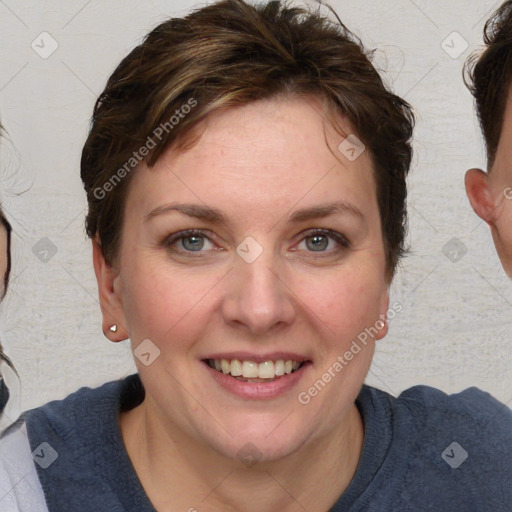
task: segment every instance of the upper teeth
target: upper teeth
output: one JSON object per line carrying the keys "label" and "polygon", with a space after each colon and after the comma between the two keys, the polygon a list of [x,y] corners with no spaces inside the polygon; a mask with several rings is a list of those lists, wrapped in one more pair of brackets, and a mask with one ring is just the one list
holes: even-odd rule
{"label": "upper teeth", "polygon": [[242,376],[245,378],[274,378],[285,374],[289,374],[300,367],[300,362],[289,360],[266,361],[261,363],[257,363],[252,361],[242,361],[235,359],[230,361],[225,359],[216,359],[212,361],[216,370],[225,374],[230,374],[235,377]]}

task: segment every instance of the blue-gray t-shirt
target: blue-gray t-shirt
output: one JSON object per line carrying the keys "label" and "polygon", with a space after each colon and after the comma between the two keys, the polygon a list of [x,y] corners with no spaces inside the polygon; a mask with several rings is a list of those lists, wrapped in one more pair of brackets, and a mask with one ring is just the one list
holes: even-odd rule
{"label": "blue-gray t-shirt", "polygon": [[[329,512],[417,512],[424,511],[447,512],[512,512],[512,410],[476,388],[470,388],[459,394],[449,395],[430,387],[418,386],[408,389],[397,398],[375,388],[363,386],[356,403],[363,418],[365,432],[362,452],[356,474],[348,487]],[[35,453],[42,443],[48,443],[58,456],[48,467],[36,464],[37,473],[44,492],[49,512],[107,511],[112,512],[155,512],[154,508],[146,495],[125,449],[118,423],[119,413],[136,407],[144,399],[144,390],[137,374],[122,380],[108,383],[96,389],[83,388],[61,401],[55,401],[24,414],[31,450]]]}

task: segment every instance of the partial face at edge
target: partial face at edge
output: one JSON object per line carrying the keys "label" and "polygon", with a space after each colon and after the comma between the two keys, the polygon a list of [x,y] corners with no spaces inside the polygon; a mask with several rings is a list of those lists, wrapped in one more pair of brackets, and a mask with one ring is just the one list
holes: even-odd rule
{"label": "partial face at edge", "polygon": [[8,234],[6,229],[4,225],[0,223],[0,299],[4,296],[5,292],[4,288],[5,278],[7,270],[8,264]]}
{"label": "partial face at edge", "polygon": [[[187,152],[167,151],[151,170],[142,165],[135,174],[127,197],[118,269],[110,269],[111,280],[99,277],[104,311],[120,312],[134,348],[148,338],[161,353],[148,367],[135,359],[148,396],[146,404],[160,420],[176,431],[233,458],[243,445],[251,441],[267,459],[279,458],[339,427],[351,408],[368,371],[374,350],[373,338],[306,406],[299,403],[298,396],[326,373],[366,328],[373,327],[388,309],[388,288],[384,248],[371,159],[366,151],[353,162],[337,151],[343,138],[327,125],[318,105],[299,99],[274,100],[258,102],[211,116],[199,142]],[[270,399],[243,399],[220,385],[204,360],[242,352],[249,359],[268,354],[291,353],[311,362],[296,385]],[[221,223],[211,215],[200,218],[191,215],[206,206],[223,214]],[[311,209],[336,204],[340,206],[327,216],[311,216]],[[263,252],[251,262],[251,253],[245,259],[240,249]],[[183,211],[173,209],[177,204],[196,205]],[[326,133],[335,158],[324,140]],[[386,335],[382,327],[376,339]],[[298,211],[310,210],[309,217]]]}
{"label": "partial face at edge", "polygon": [[466,174],[466,192],[473,208],[478,215],[489,224],[498,255],[504,269],[508,275],[512,278],[512,89],[511,87],[507,100],[502,129],[494,163],[488,174],[478,169],[471,169]]}

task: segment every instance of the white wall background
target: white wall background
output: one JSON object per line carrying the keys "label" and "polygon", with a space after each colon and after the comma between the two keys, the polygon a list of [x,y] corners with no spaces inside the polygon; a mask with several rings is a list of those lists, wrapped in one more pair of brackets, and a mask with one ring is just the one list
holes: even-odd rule
{"label": "white wall background", "polygon": [[[152,1],[49,0],[45,1],[7,0],[0,2],[0,117],[10,137],[0,148],[0,187],[3,203],[14,229],[14,266],[10,291],[0,313],[0,335],[22,378],[21,409],[30,408],[64,396],[83,385],[95,385],[134,372],[128,343],[113,345],[103,337],[89,241],[85,238],[83,224],[86,205],[79,175],[79,160],[94,102],[117,63],[149,30],[170,15],[182,15],[201,2],[184,0]],[[485,165],[483,148],[470,96],[462,83],[461,72],[464,59],[481,44],[483,22],[500,3],[489,0],[394,0],[331,0],[341,19],[371,47],[380,49],[377,55],[396,91],[414,105],[418,118],[415,143],[416,156],[410,182],[409,206],[411,255],[406,259],[392,289],[392,301],[399,300],[405,308],[391,323],[389,335],[379,345],[368,382],[395,394],[415,384],[428,384],[452,393],[475,384],[512,406],[512,285],[500,267],[488,229],[472,211],[465,196],[463,178],[466,168]],[[58,42],[58,49],[45,60],[30,45],[45,30]],[[456,236],[468,251],[457,263],[443,255],[443,246]],[[32,250],[43,239],[50,239],[55,254],[45,263]],[[456,59],[445,52],[441,44],[454,30],[460,35],[447,41],[459,53],[464,50],[463,37],[469,48]]]}

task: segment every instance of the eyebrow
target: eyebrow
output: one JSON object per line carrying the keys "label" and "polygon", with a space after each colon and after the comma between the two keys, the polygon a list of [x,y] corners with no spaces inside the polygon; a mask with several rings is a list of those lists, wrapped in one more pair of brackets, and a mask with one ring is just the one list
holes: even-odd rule
{"label": "eyebrow", "polygon": [[225,218],[221,211],[215,208],[193,204],[173,203],[157,207],[144,217],[146,221],[148,221],[157,216],[169,213],[176,211],[191,217],[214,223],[225,223]]}
{"label": "eyebrow", "polygon": [[355,206],[344,201],[337,201],[339,202],[330,203],[296,211],[289,218],[289,222],[295,223],[302,222],[313,219],[323,218],[337,213],[340,214],[349,214],[358,217],[363,221],[364,216],[360,210]]}
{"label": "eyebrow", "polygon": [[[155,217],[176,211],[185,215],[213,223],[227,223],[227,220],[221,211],[215,208],[196,204],[172,203],[157,207],[145,216],[145,222],[149,221]],[[314,219],[323,218],[335,214],[348,214],[364,220],[364,216],[360,210],[355,206],[344,201],[340,201],[298,210],[292,213],[288,218],[288,222],[293,223],[298,223]]]}

